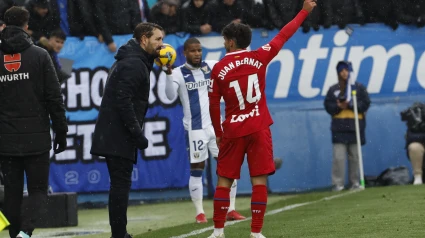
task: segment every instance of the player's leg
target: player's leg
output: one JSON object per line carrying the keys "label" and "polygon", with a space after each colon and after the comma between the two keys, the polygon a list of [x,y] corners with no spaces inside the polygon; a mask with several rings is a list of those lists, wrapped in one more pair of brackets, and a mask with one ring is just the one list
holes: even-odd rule
{"label": "player's leg", "polygon": [[233,220],[243,220],[247,217],[242,216],[238,211],[237,213],[235,206],[236,202],[237,186],[237,180],[235,179],[231,187],[230,196],[230,204],[227,215],[226,220],[230,221]]}
{"label": "player's leg", "polygon": [[228,209],[230,205],[230,189],[234,180],[240,178],[240,168],[243,162],[246,148],[243,138],[222,138],[219,154],[217,161],[217,170],[218,180],[216,190],[214,196],[214,213],[213,217],[214,225],[214,233],[210,236],[211,238],[218,237],[224,237],[224,226]]}
{"label": "player's leg", "polygon": [[203,186],[202,177],[205,166],[205,160],[207,160],[209,155],[207,146],[208,140],[207,136],[204,130],[194,130],[188,132],[188,136],[190,164],[189,190],[191,198],[196,210],[196,217],[195,219],[197,223],[206,223],[207,221],[203,207]]}
{"label": "player's leg", "polygon": [[[237,190],[237,180],[235,179],[231,187],[230,196],[230,203],[228,211],[226,218],[226,220],[242,220],[246,218],[243,216],[238,212],[237,212],[235,207]],[[210,131],[211,137],[210,135],[210,140],[208,144],[208,148],[211,154],[215,159],[217,162],[218,153],[219,151],[216,143],[216,139],[213,128],[211,125]]]}
{"label": "player's leg", "polygon": [[267,185],[267,180],[268,176],[274,174],[275,170],[275,166],[273,158],[273,153],[271,133],[269,128],[263,130],[250,135],[247,156],[248,163],[251,179],[252,186],[251,209],[252,214],[251,231],[251,237],[255,238],[260,237],[264,237],[261,233],[262,228],[267,205],[267,198],[268,194]]}

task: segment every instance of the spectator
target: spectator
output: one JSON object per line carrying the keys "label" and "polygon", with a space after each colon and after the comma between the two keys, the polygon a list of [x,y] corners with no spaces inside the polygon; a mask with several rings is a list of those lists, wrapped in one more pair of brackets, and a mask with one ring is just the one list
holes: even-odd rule
{"label": "spectator", "polygon": [[181,24],[181,15],[179,7],[180,2],[177,0],[163,0],[156,3],[151,10],[152,22],[157,24],[163,27],[165,34],[173,34],[182,31]]}
{"label": "spectator", "polygon": [[425,143],[425,132],[423,132],[415,133],[408,130],[407,129],[406,138],[406,146],[408,153],[408,157],[412,165],[413,172],[414,176],[414,180],[413,184],[418,185],[423,184],[423,177],[424,173],[423,172],[425,148],[424,149]]}
{"label": "spectator", "polygon": [[37,46],[41,47],[47,50],[51,58],[55,68],[57,76],[58,76],[59,82],[61,84],[71,76],[66,73],[61,69],[62,67],[59,60],[58,55],[62,49],[64,44],[66,40],[66,34],[59,28],[58,28],[50,34],[49,39],[42,39],[41,41],[37,42]]}
{"label": "spectator", "polygon": [[270,20],[276,28],[280,29],[294,18],[297,12],[298,5],[298,1],[296,0],[287,1],[273,0],[262,0],[265,2],[267,15],[269,16]]}
{"label": "spectator", "polygon": [[395,7],[395,16],[397,20],[401,23],[409,25],[415,25],[418,27],[424,27],[425,25],[425,1],[423,0],[396,0],[394,1]]}
{"label": "spectator", "polygon": [[[94,15],[94,4],[95,0],[59,0],[67,4],[67,9],[63,9],[62,13],[60,14],[66,18],[62,18],[61,25],[61,29],[68,28],[69,35],[78,37],[83,40],[85,36],[93,36],[97,38],[99,42],[103,43],[104,41],[103,37],[100,32],[100,31],[96,26]],[[68,23],[68,27],[64,25],[64,19]]]}
{"label": "spectator", "polygon": [[264,0],[241,0],[242,6],[243,4],[244,17],[245,21],[250,27],[255,28],[265,28],[270,30],[274,29],[274,28],[273,24],[271,24],[268,17],[267,16],[266,8],[264,2]]}
{"label": "spectator", "polygon": [[0,21],[0,32],[3,31],[3,30],[6,26],[5,22],[1,20]]}
{"label": "spectator", "polygon": [[95,10],[94,14],[96,23],[105,42],[111,52],[116,52],[117,47],[112,38],[113,35],[132,34],[135,27],[141,22],[140,9],[139,5],[137,0],[94,0]]}
{"label": "spectator", "polygon": [[192,34],[207,34],[212,31],[211,20],[211,6],[207,0],[191,0],[184,3],[182,7],[182,22],[186,24],[182,24],[183,31],[188,32]]}
{"label": "spectator", "polygon": [[60,28],[60,18],[56,13],[58,12],[52,10],[52,6],[48,0],[30,0],[26,6],[27,9],[30,13],[30,18],[29,23],[28,32],[32,37],[36,41],[43,37],[48,38],[49,34],[55,29]]}
{"label": "spectator", "polygon": [[365,121],[366,112],[370,105],[370,100],[366,88],[361,84],[357,82],[353,85],[350,82],[349,76],[352,69],[349,62],[342,61],[337,64],[338,83],[330,87],[324,102],[325,110],[332,116],[331,129],[332,133],[333,153],[332,183],[334,191],[340,191],[344,189],[345,171],[345,161],[348,152],[349,168],[349,178],[352,189],[359,188],[359,161],[357,149],[357,144],[354,117],[353,104],[351,98],[351,87],[357,88],[357,106],[360,129],[361,145],[366,144],[365,135],[366,119]]}
{"label": "spectator", "polygon": [[424,147],[425,143],[425,119],[423,115],[425,109],[425,105],[421,103],[415,103],[410,107],[401,113],[401,117],[402,121],[406,121],[407,126],[407,130],[405,138],[406,140],[406,148],[408,153],[408,157],[412,165],[413,172],[414,176],[414,180],[413,184],[418,185],[423,183],[423,179],[424,175],[423,171],[424,167],[424,157],[425,151]]}
{"label": "spectator", "polygon": [[237,23],[246,23],[243,21],[244,13],[243,6],[240,0],[218,0],[217,4],[213,7],[214,10],[212,16],[212,23],[213,31],[220,32],[221,32],[224,27],[228,24],[232,22]]}
{"label": "spectator", "polygon": [[4,13],[11,7],[15,5],[13,0],[0,0],[0,19],[3,20],[4,18]]}
{"label": "spectator", "polygon": [[364,20],[365,22],[363,11],[360,4],[359,0],[330,0],[331,2],[332,13],[333,19],[333,23],[339,27],[341,29],[345,28],[346,24],[353,23],[364,24]]}
{"label": "spectator", "polygon": [[[318,2],[316,9],[312,11],[308,18],[304,21],[303,26],[302,24],[303,32],[305,33],[309,32],[312,27],[315,31],[319,30],[321,24],[325,27],[323,28],[329,28],[332,24],[332,19],[333,15],[332,10],[332,1],[330,0],[323,0]],[[299,0],[299,7],[301,10],[302,6],[303,0]]]}
{"label": "spectator", "polygon": [[141,22],[146,22],[150,21],[150,9],[147,0],[138,0],[139,7],[141,18]]}
{"label": "spectator", "polygon": [[393,16],[395,16],[395,8],[394,1],[376,0],[364,0],[361,2],[364,10],[365,17],[366,23],[375,23],[380,22],[385,24],[389,26],[395,31],[398,27],[399,23],[397,22],[397,18]]}

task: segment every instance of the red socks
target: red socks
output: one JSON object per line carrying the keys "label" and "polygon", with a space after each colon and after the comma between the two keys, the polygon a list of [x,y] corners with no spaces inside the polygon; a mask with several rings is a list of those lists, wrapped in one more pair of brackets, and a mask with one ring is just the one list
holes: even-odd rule
{"label": "red socks", "polygon": [[267,186],[265,185],[255,185],[254,187],[253,185],[253,190],[251,200],[252,221],[251,226],[251,232],[256,233],[260,233],[262,228],[263,224],[264,217],[267,205]]}
{"label": "red socks", "polygon": [[222,187],[217,186],[216,189],[214,196],[214,215],[213,213],[214,228],[224,228],[225,220],[226,222],[226,217],[230,203],[230,188]]}

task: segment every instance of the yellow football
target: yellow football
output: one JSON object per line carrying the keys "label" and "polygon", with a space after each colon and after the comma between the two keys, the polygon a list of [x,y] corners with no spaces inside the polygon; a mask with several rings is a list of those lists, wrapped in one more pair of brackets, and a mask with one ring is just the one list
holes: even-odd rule
{"label": "yellow football", "polygon": [[171,45],[164,43],[160,51],[160,53],[159,57],[154,60],[155,64],[156,64],[161,67],[167,65],[173,65],[176,59],[177,55],[175,50]]}

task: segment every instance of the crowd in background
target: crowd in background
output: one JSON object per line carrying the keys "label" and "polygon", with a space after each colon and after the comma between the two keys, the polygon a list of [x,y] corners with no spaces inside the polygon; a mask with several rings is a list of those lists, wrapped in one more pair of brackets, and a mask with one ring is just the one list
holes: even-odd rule
{"label": "crowd in background", "polygon": [[[188,32],[194,34],[207,34],[211,32],[220,32],[227,23],[234,22],[240,22],[248,24],[253,28],[280,29],[293,18],[302,7],[303,0],[159,0],[150,6],[147,0],[0,0],[0,20],[2,20],[4,12],[11,6],[25,6],[30,13],[29,31],[35,42],[49,38],[50,34],[59,28],[68,36],[75,36],[82,39],[86,36],[95,36],[100,42],[104,42],[111,52],[115,52],[117,47],[113,40],[112,35],[131,34],[134,28],[138,23],[147,21],[156,23],[162,26],[166,34],[174,34],[182,32]],[[348,23],[362,24],[381,22],[395,30],[401,24],[414,25],[418,27],[425,27],[425,0],[318,0],[318,6],[307,19],[302,26],[302,32],[317,30],[321,27],[328,28],[334,24],[343,29]],[[0,21],[0,29],[4,27]]]}

